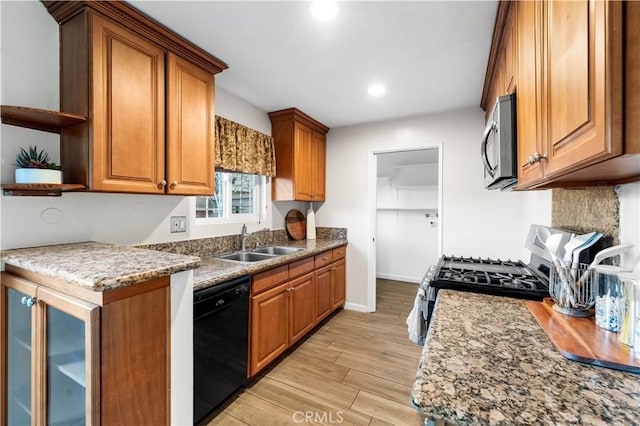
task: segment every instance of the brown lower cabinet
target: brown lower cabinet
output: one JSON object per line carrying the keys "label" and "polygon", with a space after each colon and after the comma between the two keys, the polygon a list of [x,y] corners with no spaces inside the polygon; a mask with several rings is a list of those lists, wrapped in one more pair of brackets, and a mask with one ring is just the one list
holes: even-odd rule
{"label": "brown lower cabinet", "polygon": [[[0,425],[29,424],[85,424],[89,425],[132,424],[169,424],[170,301],[169,276],[101,293],[87,291],[13,267],[12,273],[2,273],[0,287]],[[86,294],[90,300],[82,300]]]}
{"label": "brown lower cabinet", "polygon": [[335,249],[257,274],[252,277],[252,289],[250,323],[250,335],[249,378],[254,376],[276,359],[297,341],[308,333],[323,319],[344,304],[345,298],[346,268],[346,246]]}

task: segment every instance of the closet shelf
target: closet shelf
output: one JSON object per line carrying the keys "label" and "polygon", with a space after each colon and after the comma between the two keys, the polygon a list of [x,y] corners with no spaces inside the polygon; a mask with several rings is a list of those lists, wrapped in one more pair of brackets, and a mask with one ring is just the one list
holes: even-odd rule
{"label": "closet shelf", "polygon": [[415,208],[393,207],[394,206],[384,206],[382,207],[377,207],[376,210],[387,210],[398,211],[396,210],[405,211],[431,211],[438,212],[438,209],[436,208],[421,207]]}
{"label": "closet shelf", "polygon": [[61,134],[61,129],[75,125],[86,121],[86,117],[79,115],[69,113],[26,107],[4,105],[0,105],[0,112],[2,123],[12,125],[54,133]]}

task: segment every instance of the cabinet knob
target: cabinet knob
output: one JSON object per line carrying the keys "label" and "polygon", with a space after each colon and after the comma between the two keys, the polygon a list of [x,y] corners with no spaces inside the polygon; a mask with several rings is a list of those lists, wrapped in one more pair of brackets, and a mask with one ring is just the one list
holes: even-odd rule
{"label": "cabinet knob", "polygon": [[161,190],[162,189],[165,187],[166,187],[167,183],[166,180],[163,180],[157,184],[157,188]]}
{"label": "cabinet knob", "polygon": [[537,152],[536,151],[533,155],[528,158],[528,162],[530,165],[534,165],[535,163],[539,162],[544,159],[547,159],[547,155],[545,154],[541,155]]}
{"label": "cabinet knob", "polygon": [[337,269],[334,267],[330,269],[332,270],[330,271],[334,271]]}
{"label": "cabinet knob", "polygon": [[21,300],[21,303],[29,308],[33,307],[36,304],[37,300],[36,298],[31,297],[27,296],[23,296]]}
{"label": "cabinet knob", "polygon": [[174,180],[170,185],[170,189],[172,190],[176,188],[178,186],[178,182]]}

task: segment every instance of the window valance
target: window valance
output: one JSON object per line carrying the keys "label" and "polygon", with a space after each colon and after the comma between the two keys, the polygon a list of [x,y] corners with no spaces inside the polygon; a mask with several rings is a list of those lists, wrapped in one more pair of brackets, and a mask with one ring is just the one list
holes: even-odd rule
{"label": "window valance", "polygon": [[272,137],[222,117],[216,115],[216,136],[215,165],[216,169],[268,176],[275,176],[276,169],[274,141]]}

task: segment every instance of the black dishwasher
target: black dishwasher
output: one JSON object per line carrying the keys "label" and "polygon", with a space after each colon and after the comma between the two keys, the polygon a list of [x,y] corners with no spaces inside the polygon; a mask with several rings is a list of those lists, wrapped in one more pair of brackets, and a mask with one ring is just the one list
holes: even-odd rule
{"label": "black dishwasher", "polygon": [[250,277],[248,275],[212,287],[194,292],[194,422],[199,423],[226,399],[247,384],[248,332]]}

